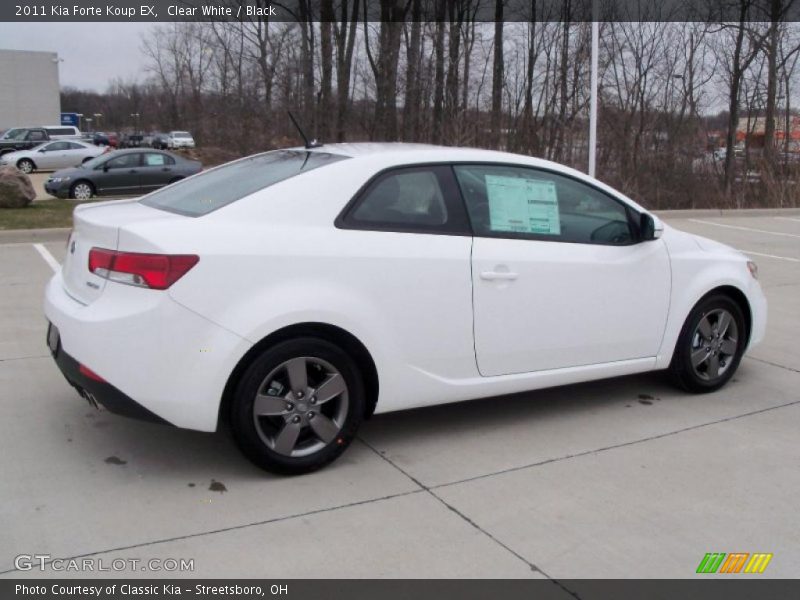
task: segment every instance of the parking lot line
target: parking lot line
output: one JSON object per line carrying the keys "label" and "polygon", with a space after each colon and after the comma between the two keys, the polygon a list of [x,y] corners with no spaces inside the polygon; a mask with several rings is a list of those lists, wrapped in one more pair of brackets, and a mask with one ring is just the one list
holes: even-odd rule
{"label": "parking lot line", "polygon": [[43,244],[37,243],[31,244],[55,273],[60,269],[61,265],[45,247]]}
{"label": "parking lot line", "polygon": [[795,234],[765,230],[733,225],[724,224],[700,219],[688,219],[688,221],[702,224],[711,225],[724,228],[754,232],[785,237],[800,238],[800,234]]}
{"label": "parking lot line", "polygon": [[774,219],[779,220],[783,220],[795,222],[800,222],[800,218],[786,217],[782,217],[778,216],[780,217],[774,217]]}
{"label": "parking lot line", "polygon": [[747,250],[739,250],[745,254],[754,256],[765,257],[779,260],[783,260],[793,262],[800,262],[800,259],[794,258],[761,253]]}

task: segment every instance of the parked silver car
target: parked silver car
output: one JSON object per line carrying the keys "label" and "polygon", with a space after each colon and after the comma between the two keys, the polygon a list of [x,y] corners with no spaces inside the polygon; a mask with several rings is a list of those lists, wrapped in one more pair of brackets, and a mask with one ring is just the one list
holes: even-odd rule
{"label": "parked silver car", "polygon": [[31,149],[12,152],[0,156],[0,164],[13,165],[25,173],[30,173],[36,170],[51,170],[67,168],[77,166],[90,159],[103,154],[107,148],[101,147],[75,140],[58,140],[44,143]]}

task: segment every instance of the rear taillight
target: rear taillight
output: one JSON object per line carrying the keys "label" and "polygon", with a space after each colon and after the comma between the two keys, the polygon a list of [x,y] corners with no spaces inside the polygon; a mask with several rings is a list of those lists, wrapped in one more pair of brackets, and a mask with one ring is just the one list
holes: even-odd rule
{"label": "rear taillight", "polygon": [[199,257],[195,255],[170,255],[120,252],[96,247],[90,250],[89,257],[89,271],[102,278],[121,283],[154,289],[163,290],[168,288],[190,270],[199,261]]}

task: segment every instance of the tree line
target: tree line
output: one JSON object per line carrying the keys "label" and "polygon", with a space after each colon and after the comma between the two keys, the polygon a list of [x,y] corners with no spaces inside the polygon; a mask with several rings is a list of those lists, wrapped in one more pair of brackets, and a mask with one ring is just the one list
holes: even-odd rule
{"label": "tree line", "polygon": [[[296,0],[296,21],[278,22],[255,18],[238,22],[178,23],[156,25],[140,41],[149,76],[143,81],[114,81],[103,94],[67,89],[62,92],[62,109],[103,113],[104,129],[189,129],[201,145],[225,148],[237,155],[298,143],[286,111],[291,110],[310,135],[324,141],[401,141],[496,148],[551,159],[585,170],[587,158],[591,23],[574,19],[587,0],[528,1],[528,20],[507,21],[510,0],[316,0]],[[661,1],[641,0],[639,21],[607,21],[600,24],[599,75],[598,177],[653,208],[719,206],[796,205],[794,150],[785,132],[791,125],[800,43],[800,28],[789,16],[796,0],[722,0],[736,20],[675,22],[664,20]],[[734,149],[742,135],[742,122],[749,134],[743,150],[710,156],[711,144]],[[368,5],[381,20],[367,19]],[[481,21],[489,11],[495,22]]]}

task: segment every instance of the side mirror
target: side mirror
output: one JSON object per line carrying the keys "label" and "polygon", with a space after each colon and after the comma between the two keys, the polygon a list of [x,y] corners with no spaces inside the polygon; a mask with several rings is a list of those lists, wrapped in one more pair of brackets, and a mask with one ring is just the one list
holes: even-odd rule
{"label": "side mirror", "polygon": [[109,171],[109,167],[107,163],[102,165],[102,169],[104,172],[108,172]]}
{"label": "side mirror", "polygon": [[655,217],[647,213],[641,213],[639,227],[641,241],[651,241],[660,238],[663,231],[663,224]]}
{"label": "side mirror", "polygon": [[47,152],[46,148],[42,148],[38,150],[39,153],[43,153]]}

